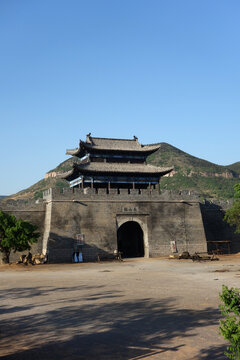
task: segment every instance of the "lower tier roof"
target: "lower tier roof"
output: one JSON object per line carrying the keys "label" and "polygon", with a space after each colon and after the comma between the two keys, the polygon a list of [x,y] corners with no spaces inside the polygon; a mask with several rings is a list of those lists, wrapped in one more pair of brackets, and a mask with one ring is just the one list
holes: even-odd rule
{"label": "lower tier roof", "polygon": [[91,175],[96,176],[97,174],[106,176],[112,174],[116,176],[123,174],[126,175],[143,175],[150,176],[148,175],[162,176],[172,171],[174,167],[169,167],[167,168],[163,167],[159,167],[151,165],[142,164],[122,163],[116,163],[94,162],[90,162],[85,164],[74,164],[73,169],[66,173],[61,176],[69,181],[71,181],[78,177],[82,175],[86,175],[91,176]]}

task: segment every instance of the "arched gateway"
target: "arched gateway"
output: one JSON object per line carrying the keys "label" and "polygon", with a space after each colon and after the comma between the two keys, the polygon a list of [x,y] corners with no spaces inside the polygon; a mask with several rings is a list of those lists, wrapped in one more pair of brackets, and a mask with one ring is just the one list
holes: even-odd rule
{"label": "arched gateway", "polygon": [[141,226],[135,221],[128,221],[124,223],[118,228],[117,235],[118,251],[122,253],[122,257],[126,258],[135,257],[144,257],[144,247],[143,232]]}

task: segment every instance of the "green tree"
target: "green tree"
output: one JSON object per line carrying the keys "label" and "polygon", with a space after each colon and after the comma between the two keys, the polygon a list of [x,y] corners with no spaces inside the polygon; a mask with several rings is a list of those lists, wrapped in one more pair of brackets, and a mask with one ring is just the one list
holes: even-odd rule
{"label": "green tree", "polygon": [[219,295],[221,300],[223,301],[223,305],[219,307],[223,316],[225,316],[225,319],[220,321],[220,332],[223,336],[231,345],[227,347],[225,354],[229,359],[233,359],[240,360],[240,293],[239,289],[233,288],[229,289],[227,286],[223,285],[222,288],[222,293]]}
{"label": "green tree", "polygon": [[234,187],[235,192],[234,196],[234,200],[233,205],[231,208],[226,211],[224,219],[230,226],[235,226],[236,228],[235,232],[238,233],[240,233],[240,184],[236,184]]}
{"label": "green tree", "polygon": [[9,263],[9,259],[11,251],[15,252],[20,251],[30,250],[33,243],[37,242],[39,235],[37,231],[37,227],[28,222],[21,219],[16,220],[15,216],[0,211],[0,250],[3,254],[3,259],[2,257],[4,263]]}

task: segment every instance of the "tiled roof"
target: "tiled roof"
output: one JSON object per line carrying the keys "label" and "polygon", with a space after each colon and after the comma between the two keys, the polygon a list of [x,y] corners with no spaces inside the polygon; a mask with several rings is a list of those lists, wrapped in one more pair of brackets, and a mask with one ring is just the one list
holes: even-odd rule
{"label": "tiled roof", "polygon": [[90,145],[93,148],[103,149],[124,150],[140,151],[144,149],[145,150],[154,148],[158,149],[160,146],[159,144],[155,145],[142,145],[139,143],[137,138],[133,139],[120,139],[104,138],[100,138],[90,137],[91,140],[85,142],[86,145]]}
{"label": "tiled roof", "polygon": [[81,148],[101,150],[108,150],[123,151],[146,152],[153,152],[159,149],[161,145],[160,144],[146,145],[141,145],[136,137],[132,139],[122,139],[104,138],[100,138],[88,136],[85,142],[84,141],[80,141],[80,147],[72,150],[67,150],[66,154],[71,155],[76,155],[81,152]]}
{"label": "tiled roof", "polygon": [[77,167],[80,170],[84,170],[96,172],[113,172],[140,173],[158,173],[168,171],[170,171],[174,168],[164,168],[151,165],[140,164],[124,163],[118,163],[92,162],[88,164],[78,164]]}
{"label": "tiled roof", "polygon": [[79,172],[79,174],[90,173],[119,173],[134,174],[132,173],[141,174],[156,174],[164,175],[172,171],[173,167],[166,168],[164,167],[158,167],[151,165],[140,164],[124,163],[115,163],[95,162],[91,162],[87,164],[75,164],[73,170],[63,174],[64,179],[70,176],[74,173]]}

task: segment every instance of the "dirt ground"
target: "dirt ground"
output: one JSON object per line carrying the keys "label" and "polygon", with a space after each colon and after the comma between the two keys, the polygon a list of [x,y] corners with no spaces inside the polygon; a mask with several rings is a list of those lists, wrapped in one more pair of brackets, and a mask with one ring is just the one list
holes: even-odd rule
{"label": "dirt ground", "polygon": [[227,345],[218,333],[219,321],[221,317],[218,309],[219,301],[218,295],[223,284],[233,287],[240,287],[240,256],[223,256],[216,262],[193,262],[189,260],[151,259],[134,259],[121,262],[28,266],[15,265],[7,266],[0,266],[0,359],[19,360],[89,359],[108,360],[131,359],[166,360],[181,359],[225,359],[223,352]]}

